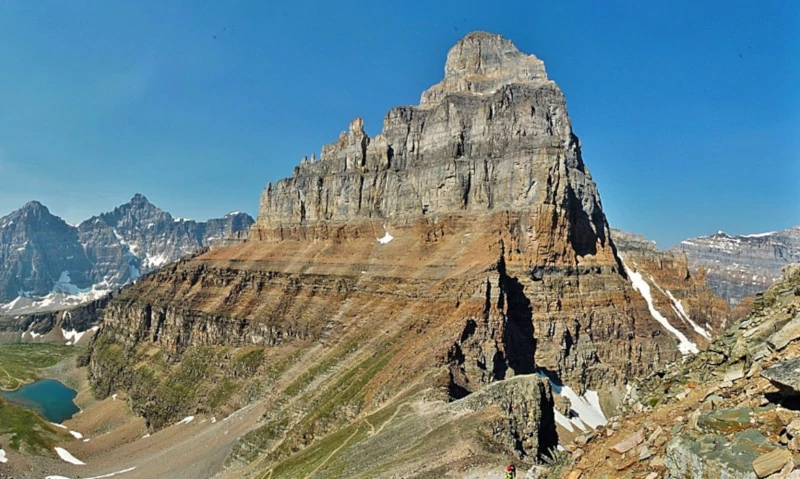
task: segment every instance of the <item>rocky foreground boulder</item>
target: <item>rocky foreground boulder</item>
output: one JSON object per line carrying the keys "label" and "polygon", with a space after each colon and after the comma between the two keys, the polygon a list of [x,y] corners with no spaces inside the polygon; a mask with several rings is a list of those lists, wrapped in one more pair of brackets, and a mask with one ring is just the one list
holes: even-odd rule
{"label": "rocky foreground boulder", "polygon": [[87,356],[93,388],[102,397],[124,390],[132,407],[154,431],[194,413],[224,415],[246,405],[263,409],[260,421],[232,448],[224,473],[231,477],[424,477],[462,473],[511,461],[526,465],[554,459],[558,445],[557,419],[584,428],[605,424],[602,408],[611,412],[623,397],[628,382],[706,346],[727,318],[711,298],[695,298],[704,289],[683,263],[645,254],[618,255],[596,186],[586,166],[559,87],[547,77],[542,60],[523,53],[501,36],[475,31],[458,42],[447,55],[444,80],[423,93],[420,105],[391,108],[380,133],[371,139],[359,118],[317,157],[303,158],[291,177],[269,185],[261,196],[259,215],[247,241],[169,265],[121,293],[107,306],[103,325]]}

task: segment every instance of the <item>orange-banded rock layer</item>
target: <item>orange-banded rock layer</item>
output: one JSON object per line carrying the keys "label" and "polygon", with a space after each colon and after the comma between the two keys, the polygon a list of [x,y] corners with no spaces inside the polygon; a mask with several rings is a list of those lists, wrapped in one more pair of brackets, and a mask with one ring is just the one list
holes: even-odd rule
{"label": "orange-banded rock layer", "polygon": [[543,249],[525,232],[535,228],[521,215],[501,213],[478,218],[450,217],[437,221],[426,219],[387,228],[394,239],[383,246],[376,241],[385,231],[368,223],[331,228],[287,228],[271,231],[273,235],[235,247],[217,249],[165,268],[124,293],[108,307],[103,331],[124,344],[152,343],[178,356],[189,345],[269,346],[292,341],[323,341],[348,325],[350,315],[364,317],[378,329],[408,314],[428,330],[406,357],[398,356],[398,368],[420,370],[448,365],[453,384],[472,392],[484,383],[543,366],[576,386],[610,384],[646,372],[658,363],[678,357],[674,341],[650,319],[646,304],[630,287],[612,257],[604,262],[595,257],[583,257],[576,266],[548,266],[535,263]]}

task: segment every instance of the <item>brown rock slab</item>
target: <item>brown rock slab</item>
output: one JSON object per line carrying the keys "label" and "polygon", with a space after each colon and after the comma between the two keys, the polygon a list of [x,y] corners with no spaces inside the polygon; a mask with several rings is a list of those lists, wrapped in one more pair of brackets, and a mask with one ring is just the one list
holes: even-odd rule
{"label": "brown rock slab", "polygon": [[787,345],[793,341],[800,339],[800,315],[798,315],[769,338],[768,342],[771,347],[778,351],[784,349]]}
{"label": "brown rock slab", "polygon": [[622,471],[627,469],[631,467],[637,462],[638,462],[637,458],[633,457],[629,457],[629,458],[624,459],[619,463],[615,466],[617,471]]}
{"label": "brown rock slab", "polygon": [[788,441],[787,447],[788,445],[789,450],[795,453],[800,453],[800,436],[797,436]]}
{"label": "brown rock slab", "polygon": [[784,449],[774,449],[776,450],[758,457],[753,463],[753,469],[758,478],[763,478],[782,470],[787,463],[792,460],[792,454],[788,451]]}
{"label": "brown rock slab", "polygon": [[629,451],[643,442],[645,438],[645,433],[644,429],[640,429],[635,433],[611,447],[611,450],[620,454],[623,454]]}
{"label": "brown rock slab", "polygon": [[697,427],[705,431],[726,434],[733,432],[741,431],[753,427],[750,421],[751,417],[752,409],[748,408],[739,408],[735,409],[719,409],[699,416],[697,420]]}
{"label": "brown rock slab", "polygon": [[[784,426],[789,425],[794,419],[794,414],[790,411],[779,407],[776,411],[776,415]],[[798,428],[800,428],[800,420],[798,420]]]}
{"label": "brown rock slab", "polygon": [[663,429],[659,424],[653,432],[652,432],[647,441],[650,444],[654,444],[657,438],[663,434]]}
{"label": "brown rock slab", "polygon": [[582,471],[578,469],[577,469],[570,471],[565,478],[566,479],[580,479],[581,475],[582,475]]}
{"label": "brown rock slab", "polygon": [[790,422],[786,427],[787,434],[791,437],[795,437],[800,436],[800,419],[795,419]]}

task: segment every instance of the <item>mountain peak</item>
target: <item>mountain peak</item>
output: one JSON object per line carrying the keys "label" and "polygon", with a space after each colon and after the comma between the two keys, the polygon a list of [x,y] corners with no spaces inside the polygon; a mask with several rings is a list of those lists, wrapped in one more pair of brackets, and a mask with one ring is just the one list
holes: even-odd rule
{"label": "mountain peak", "polygon": [[513,42],[499,35],[481,31],[476,31],[468,34],[454,45],[448,52],[445,67],[445,78],[422,94],[421,106],[436,104],[448,93],[491,94],[506,84],[519,83],[535,83],[548,81],[544,63],[534,55],[527,55],[519,51]]}
{"label": "mountain peak", "polygon": [[25,204],[22,208],[24,210],[47,210],[49,211],[47,207],[40,202],[36,200],[34,200]]}
{"label": "mountain peak", "polygon": [[141,193],[137,193],[131,198],[130,203],[135,205],[142,204],[150,204],[149,200],[142,194]]}

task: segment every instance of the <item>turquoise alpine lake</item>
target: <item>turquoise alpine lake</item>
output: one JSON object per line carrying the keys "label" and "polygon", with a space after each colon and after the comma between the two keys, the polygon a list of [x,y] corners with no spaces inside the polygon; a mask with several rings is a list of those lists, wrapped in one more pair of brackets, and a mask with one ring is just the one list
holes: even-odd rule
{"label": "turquoise alpine lake", "polygon": [[73,401],[77,394],[74,390],[69,388],[59,381],[51,379],[42,379],[23,386],[13,392],[0,391],[0,395],[7,400],[33,410],[49,421],[59,423],[72,417],[79,409]]}

